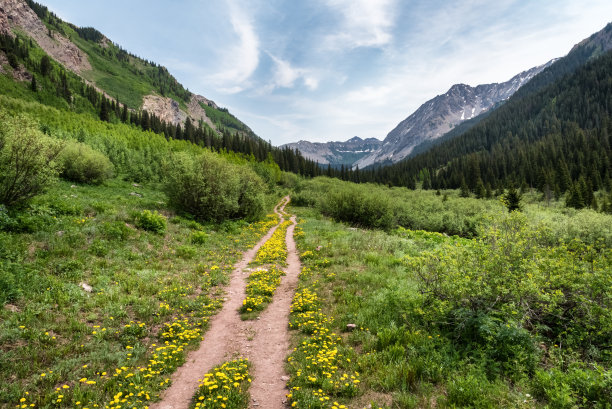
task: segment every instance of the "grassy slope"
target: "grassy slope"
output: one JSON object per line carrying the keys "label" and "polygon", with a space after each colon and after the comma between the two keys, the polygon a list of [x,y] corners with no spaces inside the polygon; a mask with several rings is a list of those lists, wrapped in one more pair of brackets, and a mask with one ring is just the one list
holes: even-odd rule
{"label": "grassy slope", "polygon": [[[77,401],[90,405],[108,403],[118,391],[145,391],[153,399],[165,383],[169,373],[182,359],[181,351],[170,360],[158,359],[157,370],[150,379],[131,369],[137,366],[150,369],[154,345],[178,339],[192,345],[197,342],[209,315],[220,305],[215,299],[218,293],[217,285],[225,281],[232,265],[244,249],[252,245],[269,226],[262,223],[251,226],[241,222],[229,222],[222,226],[204,226],[175,216],[165,203],[165,196],[153,185],[135,187],[131,183],[114,180],[104,186],[92,187],[61,182],[50,192],[35,199],[29,210],[14,218],[18,232],[0,231],[0,293],[8,305],[0,310],[0,379],[0,407],[11,407],[22,398],[38,407],[75,407]],[[160,235],[135,228],[135,215],[145,209],[156,210],[169,217],[167,231]],[[172,330],[163,325],[177,319],[185,320]],[[129,379],[118,377],[116,371],[137,374]],[[94,287],[91,293],[82,288],[81,282]],[[192,241],[195,232],[201,232],[198,240]],[[172,331],[182,334],[173,338]],[[64,395],[58,403],[58,394]]]}

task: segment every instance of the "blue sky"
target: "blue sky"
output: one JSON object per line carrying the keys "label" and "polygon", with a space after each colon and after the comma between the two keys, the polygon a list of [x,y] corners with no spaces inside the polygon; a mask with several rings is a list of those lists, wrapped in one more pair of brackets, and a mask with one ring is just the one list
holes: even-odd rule
{"label": "blue sky", "polygon": [[608,0],[578,1],[565,0],[497,1],[387,0],[222,0],[128,1],[39,0],[62,18],[80,26],[93,26],[130,52],[163,65],[186,87],[224,106],[246,123],[260,136],[276,145],[303,139],[313,141],[345,140],[354,136],[383,138],[401,121],[427,100],[445,92],[455,83],[477,84],[506,81],[517,73],[566,54],[574,44],[605,26],[612,18],[612,2]]}

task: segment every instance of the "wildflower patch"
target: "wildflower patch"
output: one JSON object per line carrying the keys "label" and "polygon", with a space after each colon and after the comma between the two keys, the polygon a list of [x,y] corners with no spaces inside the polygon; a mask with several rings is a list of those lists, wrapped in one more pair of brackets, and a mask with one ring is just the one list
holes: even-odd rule
{"label": "wildflower patch", "polygon": [[[336,399],[344,399],[356,396],[359,391],[359,373],[351,369],[354,365],[351,360],[355,355],[352,349],[343,343],[343,339],[331,330],[332,319],[321,311],[315,287],[302,287],[296,293],[291,307],[290,328],[301,332],[305,336],[288,359],[291,376],[288,385],[290,392],[287,396],[293,408],[348,408],[344,405],[339,403]],[[305,266],[301,275],[309,278],[314,272]]]}
{"label": "wildflower patch", "polygon": [[249,363],[247,359],[237,359],[232,361],[226,362],[214,368],[208,373],[206,373],[200,383],[197,391],[190,406],[191,409],[200,409],[204,408],[209,409],[239,409],[247,407],[249,398],[248,391],[251,380],[249,376]]}

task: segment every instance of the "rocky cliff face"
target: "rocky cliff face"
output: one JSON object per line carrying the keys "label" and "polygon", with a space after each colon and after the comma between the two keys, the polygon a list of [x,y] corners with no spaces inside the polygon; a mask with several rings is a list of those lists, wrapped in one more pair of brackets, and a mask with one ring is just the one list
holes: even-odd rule
{"label": "rocky cliff face", "polygon": [[68,69],[78,74],[86,70],[91,70],[91,66],[85,53],[83,52],[67,38],[56,32],[50,37],[49,32],[44,24],[24,0],[3,0],[0,4],[0,31],[7,33],[11,33],[13,28],[19,28],[23,30],[31,36],[45,52]]}
{"label": "rocky cliff face", "polygon": [[[93,69],[86,54],[68,38],[55,31],[50,35],[46,26],[24,0],[0,0],[0,32],[12,35],[14,29],[18,29],[26,33],[48,54],[54,59],[68,69],[79,75],[84,72]],[[166,122],[175,124],[184,123],[188,116],[195,124],[201,119],[214,129],[216,128],[212,121],[206,116],[205,110],[201,107],[201,103],[217,108],[214,102],[200,95],[192,95],[186,109],[182,109],[177,101],[155,94],[144,96],[141,108],[153,113]],[[22,69],[14,70],[13,75],[16,80],[31,80],[31,75]],[[99,91],[105,94],[108,99],[115,99],[94,84],[85,79],[86,83],[94,86]],[[103,46],[110,41],[105,36],[101,42]],[[6,58],[0,53],[0,58]]]}
{"label": "rocky cliff face", "polygon": [[397,162],[407,157],[416,146],[428,140],[432,140],[440,137],[462,122],[473,118],[490,109],[500,102],[506,100],[533,77],[554,62],[553,60],[545,64],[520,73],[504,83],[485,84],[474,87],[464,84],[453,85],[445,94],[439,95],[423,104],[417,111],[401,122],[387,136],[378,150],[358,160],[355,164],[361,168],[382,162]]}
{"label": "rocky cliff face", "polygon": [[284,145],[281,147],[288,147],[301,151],[302,155],[323,165],[331,164],[332,165],[340,165],[351,166],[359,159],[374,152],[381,146],[382,142],[374,138],[362,139],[356,136],[345,142],[314,143],[306,141],[301,141]]}

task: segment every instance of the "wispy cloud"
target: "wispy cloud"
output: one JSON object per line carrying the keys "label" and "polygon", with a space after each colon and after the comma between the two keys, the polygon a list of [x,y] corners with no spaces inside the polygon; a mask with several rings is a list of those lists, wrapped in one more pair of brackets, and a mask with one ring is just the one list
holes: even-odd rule
{"label": "wispy cloud", "polygon": [[341,23],[336,33],[332,34],[326,38],[324,45],[332,49],[343,48],[374,47],[380,47],[389,43],[392,39],[391,29],[393,28],[395,13],[395,0],[325,0],[326,5],[341,15]]}
{"label": "wispy cloud", "polygon": [[274,63],[274,68],[271,85],[270,83],[268,89],[271,90],[277,88],[291,88],[295,86],[296,82],[300,79],[302,79],[304,85],[311,90],[315,90],[318,86],[319,80],[310,70],[302,68],[293,67],[289,62],[270,54],[269,54]]}
{"label": "wispy cloud", "polygon": [[229,11],[230,23],[237,37],[237,43],[225,47],[220,68],[216,73],[209,77],[214,87],[222,92],[231,94],[240,92],[248,87],[248,81],[259,65],[260,51],[260,43],[252,20],[234,0],[227,0]]}

